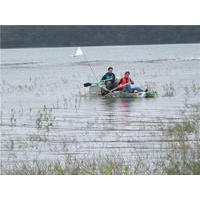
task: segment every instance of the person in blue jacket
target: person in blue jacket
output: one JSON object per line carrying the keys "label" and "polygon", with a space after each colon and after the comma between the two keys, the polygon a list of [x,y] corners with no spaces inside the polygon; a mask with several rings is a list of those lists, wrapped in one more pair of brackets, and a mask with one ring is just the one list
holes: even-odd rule
{"label": "person in blue jacket", "polygon": [[110,90],[114,88],[115,86],[115,74],[113,73],[113,69],[114,68],[110,67],[108,68],[108,72],[103,76],[101,80],[105,82],[106,88]]}
{"label": "person in blue jacket", "polygon": [[113,69],[112,67],[108,67],[108,72],[102,77],[101,82],[104,82],[105,83],[105,87],[102,87],[101,90],[101,94],[104,95],[106,94],[111,90],[116,87],[117,87],[118,83],[117,85],[115,74],[113,73]]}

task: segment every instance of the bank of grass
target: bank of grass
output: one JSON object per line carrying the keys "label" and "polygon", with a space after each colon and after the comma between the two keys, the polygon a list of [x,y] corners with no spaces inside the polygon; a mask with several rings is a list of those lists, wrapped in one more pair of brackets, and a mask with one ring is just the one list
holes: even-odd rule
{"label": "bank of grass", "polygon": [[138,161],[134,163],[134,167],[127,164],[120,158],[116,160],[110,157],[103,157],[105,158],[100,158],[81,160],[75,160],[68,158],[62,161],[56,160],[58,161],[41,161],[25,162],[21,162],[13,166],[12,169],[2,170],[2,174],[13,175],[126,175],[147,174],[151,174],[149,168],[144,164],[142,160]]}
{"label": "bank of grass", "polygon": [[196,104],[194,105],[186,105],[184,110],[181,112],[182,120],[174,123],[169,123],[164,127],[162,127],[163,133],[168,142],[163,144],[166,149],[166,155],[163,156],[155,162],[153,162],[147,158],[134,158],[134,161],[130,164],[125,161],[122,157],[114,155],[113,156],[101,157],[90,159],[73,159],[68,157],[61,161],[58,160],[54,161],[31,161],[15,163],[12,168],[8,169],[9,168],[2,169],[2,174],[6,174],[45,175],[49,174],[56,175],[129,175],[146,174],[181,175],[200,175],[200,104]]}

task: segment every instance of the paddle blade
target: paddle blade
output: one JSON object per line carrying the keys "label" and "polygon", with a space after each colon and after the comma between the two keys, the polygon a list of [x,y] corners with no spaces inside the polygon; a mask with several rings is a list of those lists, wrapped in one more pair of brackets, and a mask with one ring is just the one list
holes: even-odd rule
{"label": "paddle blade", "polygon": [[88,87],[92,85],[91,83],[84,83],[84,87]]}

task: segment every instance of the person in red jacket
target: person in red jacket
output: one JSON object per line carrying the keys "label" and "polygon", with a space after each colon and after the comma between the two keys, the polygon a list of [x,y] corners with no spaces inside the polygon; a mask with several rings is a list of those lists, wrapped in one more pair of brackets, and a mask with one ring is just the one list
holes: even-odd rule
{"label": "person in red jacket", "polygon": [[126,90],[127,86],[133,84],[134,84],[134,82],[131,78],[130,76],[130,72],[127,71],[127,73],[126,71],[124,77],[120,80],[119,85],[120,90]]}
{"label": "person in red jacket", "polygon": [[131,93],[140,92],[147,92],[148,90],[147,88],[145,91],[138,87],[134,87],[133,84],[134,86],[134,81],[132,80],[130,76],[130,72],[126,71],[124,76],[120,81],[118,86],[121,91],[126,91]]}

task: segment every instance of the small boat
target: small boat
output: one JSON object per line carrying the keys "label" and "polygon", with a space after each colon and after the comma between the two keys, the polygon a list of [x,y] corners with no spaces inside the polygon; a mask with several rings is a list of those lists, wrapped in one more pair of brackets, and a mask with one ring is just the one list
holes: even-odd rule
{"label": "small boat", "polygon": [[78,47],[74,55],[74,57],[81,56],[83,55],[83,53],[80,47]]}
{"label": "small boat", "polygon": [[105,95],[104,97],[109,98],[155,98],[157,95],[158,94],[154,91],[142,92],[132,93],[120,91],[113,91],[115,92],[111,92]]}
{"label": "small boat", "polygon": [[[121,91],[112,91],[114,92],[110,92],[103,96],[106,98],[155,98],[157,96],[157,92],[155,91],[139,92],[132,93]],[[96,84],[91,84],[89,87],[89,93],[92,95],[101,95],[101,88],[106,86],[105,85],[104,83],[94,83]]]}
{"label": "small boat", "polygon": [[83,52],[80,47],[78,47],[73,55],[68,55],[71,57],[77,57],[85,55],[83,53]]}

